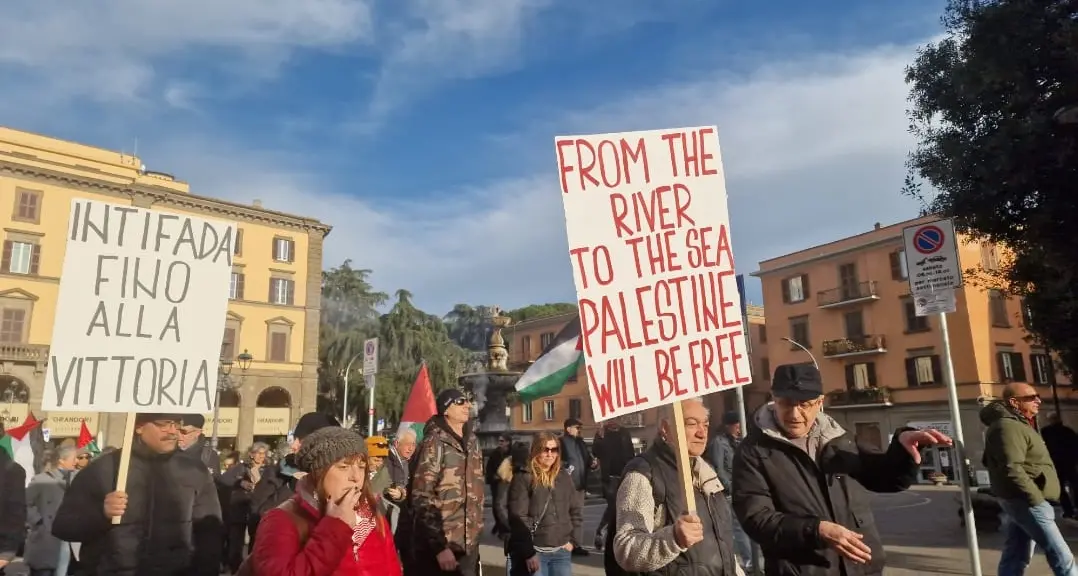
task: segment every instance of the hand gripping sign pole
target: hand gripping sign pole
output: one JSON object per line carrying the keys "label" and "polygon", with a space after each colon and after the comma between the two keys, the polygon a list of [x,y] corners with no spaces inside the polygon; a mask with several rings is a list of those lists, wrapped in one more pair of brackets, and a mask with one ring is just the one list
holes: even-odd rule
{"label": "hand gripping sign pole", "polygon": [[941,220],[903,228],[903,234],[906,271],[918,316],[927,316],[935,312],[939,320],[943,346],[944,377],[947,391],[950,414],[954,432],[954,445],[963,511],[972,572],[973,576],[982,576],[982,570],[967,467],[963,428],[948,329],[947,313],[955,311],[956,305],[954,291],[962,286],[962,279],[957,248],[958,244],[952,220]]}

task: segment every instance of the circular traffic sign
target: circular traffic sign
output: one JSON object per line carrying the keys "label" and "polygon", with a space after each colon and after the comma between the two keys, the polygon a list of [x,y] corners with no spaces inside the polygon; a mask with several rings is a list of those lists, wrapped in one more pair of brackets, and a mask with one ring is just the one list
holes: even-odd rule
{"label": "circular traffic sign", "polygon": [[375,350],[375,346],[374,342],[367,342],[366,346],[365,351],[367,355],[373,355]]}
{"label": "circular traffic sign", "polygon": [[917,252],[926,255],[932,254],[940,250],[944,243],[944,233],[941,228],[933,225],[927,225],[920,228],[914,233],[913,240],[913,246]]}

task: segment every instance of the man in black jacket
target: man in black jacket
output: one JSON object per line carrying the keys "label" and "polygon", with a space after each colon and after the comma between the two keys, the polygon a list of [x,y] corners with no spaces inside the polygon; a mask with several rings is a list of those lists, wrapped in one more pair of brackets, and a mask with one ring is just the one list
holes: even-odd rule
{"label": "man in black jacket", "polygon": [[205,417],[200,414],[187,414],[183,416],[178,440],[179,448],[183,455],[194,459],[203,463],[210,473],[216,477],[221,474],[220,458],[218,452],[210,445],[204,435]]}
{"label": "man in black jacket", "polygon": [[[594,459],[580,433],[582,422],[575,418],[568,418],[564,424],[564,433],[560,439],[560,447],[563,467],[568,470],[573,481],[576,491],[577,504],[582,510],[585,502],[589,471],[598,467],[598,461]],[[572,555],[577,556],[586,556],[590,553],[584,548],[574,548]],[[574,535],[576,542],[583,542],[582,524]]]}
{"label": "man in black jacket", "polygon": [[1046,419],[1047,425],[1043,426],[1040,431],[1058,475],[1062,489],[1060,497],[1060,501],[1064,514],[1064,518],[1075,518],[1076,505],[1069,496],[1067,487],[1078,496],[1078,434],[1072,429],[1063,424],[1059,414],[1054,412],[1048,414]]}
{"label": "man in black jacket", "polygon": [[[116,491],[121,450],[98,457],[75,476],[64,497],[53,523],[52,534],[63,541],[82,543],[79,561],[81,573],[91,576],[139,576],[152,574],[163,576],[218,576],[221,566],[223,529],[215,482],[201,462],[180,455],[176,450],[181,414],[137,414],[127,482],[124,490]],[[112,524],[112,517],[121,517],[120,524]]]}
{"label": "man in black jacket", "polygon": [[[23,544],[26,533],[27,505],[26,500],[26,474],[24,469],[10,458],[6,451],[0,450],[0,574],[4,574],[6,566],[14,559]],[[0,423],[0,436],[4,434],[2,422]]]}
{"label": "man in black jacket", "polygon": [[761,546],[768,576],[789,575],[835,576],[856,574],[870,576],[883,573],[885,552],[875,525],[867,492],[902,492],[916,479],[921,447],[951,444],[951,440],[935,430],[902,429],[897,431],[886,453],[856,445],[854,438],[822,411],[823,389],[819,371],[811,364],[777,366],[772,382],[773,402],[762,407],[755,415],[755,426],[736,452],[733,469],[733,505],[736,516],[749,536]]}

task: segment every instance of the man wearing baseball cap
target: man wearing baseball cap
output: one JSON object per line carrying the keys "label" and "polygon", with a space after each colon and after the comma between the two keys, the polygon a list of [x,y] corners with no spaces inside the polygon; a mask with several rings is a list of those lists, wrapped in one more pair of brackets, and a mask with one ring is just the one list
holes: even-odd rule
{"label": "man wearing baseball cap", "polygon": [[833,575],[858,574],[873,576],[884,573],[883,545],[875,526],[867,492],[896,492],[904,490],[916,479],[921,448],[952,443],[948,437],[934,430],[898,429],[886,451],[858,445],[854,437],[823,411],[824,389],[819,371],[812,363],[777,366],[772,381],[772,402],[760,408],[754,415],[755,425],[734,455],[733,476],[733,510],[746,533],[761,546],[768,573]]}
{"label": "man wearing baseball cap", "polygon": [[471,425],[471,400],[463,391],[454,388],[445,390],[438,394],[436,402],[438,413],[427,422],[421,442],[414,456],[413,474],[407,496],[409,503],[397,533],[398,549],[410,551],[403,558],[405,576],[432,576],[440,574],[475,576],[479,573],[479,538],[482,529],[485,488],[482,455]]}

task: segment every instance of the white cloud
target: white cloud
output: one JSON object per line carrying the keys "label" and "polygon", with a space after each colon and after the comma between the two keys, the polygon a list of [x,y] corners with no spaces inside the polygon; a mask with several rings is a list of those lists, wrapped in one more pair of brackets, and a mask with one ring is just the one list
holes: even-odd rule
{"label": "white cloud", "polygon": [[905,155],[912,142],[905,130],[903,66],[912,56],[912,47],[887,47],[856,55],[835,54],[766,66],[747,76],[703,75],[696,81],[660,87],[590,110],[556,111],[516,143],[536,157],[540,169],[509,180],[485,183],[471,189],[439,191],[437,203],[414,204],[367,200],[329,191],[316,173],[293,172],[281,167],[304,164],[301,158],[258,154],[215,141],[177,142],[159,153],[170,162],[167,168],[191,180],[199,193],[223,196],[246,202],[259,197],[268,208],[314,216],[336,226],[327,242],[324,265],[333,266],[346,258],[375,271],[374,281],[381,290],[411,289],[422,307],[441,313],[457,301],[515,306],[523,303],[571,299],[573,294],[562,214],[552,156],[553,134],[582,133],[713,123],[720,125],[731,203],[735,247],[741,272],[753,272],[758,261],[869,229],[875,221],[893,222],[915,215],[915,205],[899,195]]}

